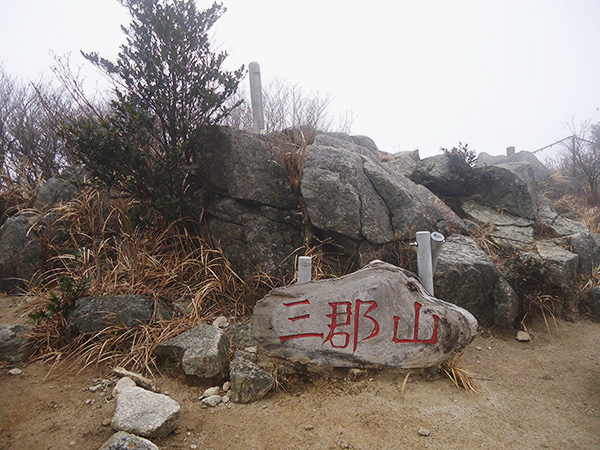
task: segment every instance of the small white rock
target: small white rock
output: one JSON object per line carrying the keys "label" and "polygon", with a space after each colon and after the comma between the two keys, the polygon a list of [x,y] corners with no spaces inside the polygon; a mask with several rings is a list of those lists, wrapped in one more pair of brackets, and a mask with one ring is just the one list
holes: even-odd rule
{"label": "small white rock", "polygon": [[218,386],[217,386],[206,389],[205,391],[204,391],[200,398],[207,398],[215,395],[219,393],[220,389]]}
{"label": "small white rock", "polygon": [[222,403],[223,398],[219,395],[212,395],[208,397],[203,399],[202,402],[205,405],[210,407],[214,407],[221,403]]}
{"label": "small white rock", "polygon": [[515,339],[520,342],[529,342],[531,339],[530,335],[526,332],[522,330],[518,330],[515,336]]}
{"label": "small white rock", "polygon": [[213,322],[212,325],[219,328],[225,328],[229,326],[229,324],[226,317],[222,316],[218,316]]}
{"label": "small white rock", "polygon": [[198,446],[194,444],[191,444],[190,447],[191,450],[194,450],[198,448]]}
{"label": "small white rock", "polygon": [[251,347],[246,347],[245,350],[246,352],[255,354],[256,352],[257,354],[257,348],[253,346]]}
{"label": "small white rock", "polygon": [[23,371],[21,369],[16,368],[9,370],[9,372],[12,375],[19,375],[23,373]]}
{"label": "small white rock", "polygon": [[223,391],[227,392],[228,391],[229,391],[231,387],[231,383],[232,382],[228,381],[224,383],[222,387]]}
{"label": "small white rock", "polygon": [[431,434],[429,430],[425,428],[419,428],[418,433],[420,436],[424,436],[425,437],[430,436],[430,434]]}
{"label": "small white rock", "polygon": [[226,404],[230,402],[230,398],[228,394],[222,397],[222,401],[225,405]]}

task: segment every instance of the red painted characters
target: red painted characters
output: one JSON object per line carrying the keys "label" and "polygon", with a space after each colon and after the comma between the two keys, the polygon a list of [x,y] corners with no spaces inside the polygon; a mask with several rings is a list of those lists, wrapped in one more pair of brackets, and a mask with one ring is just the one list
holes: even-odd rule
{"label": "red painted characters", "polygon": [[[289,340],[309,338],[319,338],[323,340],[322,345],[329,344],[332,348],[345,349],[352,343],[352,353],[356,352],[359,343],[375,338],[380,334],[380,322],[372,316],[374,312],[378,307],[378,303],[372,300],[368,301],[357,299],[353,302],[347,301],[327,302],[331,309],[331,313],[326,315],[329,320],[327,337],[324,332],[305,332],[280,336],[278,337],[282,343]],[[412,338],[398,338],[398,332],[400,316],[393,316],[393,322],[394,328],[391,340],[395,343],[437,344],[439,316],[433,314],[434,328],[431,337],[427,339],[419,339],[419,325],[422,305],[415,300],[414,305],[414,332]],[[301,301],[282,303],[287,308],[291,308],[310,305],[310,301],[306,299]],[[287,320],[293,323],[310,319],[311,315],[304,313],[298,316],[290,317]]]}

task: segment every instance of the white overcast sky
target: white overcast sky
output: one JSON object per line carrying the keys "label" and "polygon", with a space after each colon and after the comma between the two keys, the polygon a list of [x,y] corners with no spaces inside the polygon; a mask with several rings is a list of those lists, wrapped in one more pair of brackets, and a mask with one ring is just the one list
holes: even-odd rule
{"label": "white overcast sky", "polygon": [[[228,10],[213,28],[216,44],[229,52],[228,69],[257,60],[261,66],[263,83],[275,76],[334,97],[332,114],[353,110],[356,116],[351,133],[370,136],[385,151],[420,149],[422,157],[437,154],[440,147],[452,147],[460,141],[477,150],[501,155],[507,146],[533,151],[569,134],[564,124],[570,119],[600,121],[600,0],[318,0],[222,0]],[[0,0],[0,61],[8,74],[35,81],[43,72],[50,77],[51,51],[60,55],[70,52],[74,65],[84,64],[78,50],[96,51],[113,60],[124,38],[119,25],[128,23],[127,11],[115,0]],[[198,8],[207,8],[212,2],[197,0]]]}

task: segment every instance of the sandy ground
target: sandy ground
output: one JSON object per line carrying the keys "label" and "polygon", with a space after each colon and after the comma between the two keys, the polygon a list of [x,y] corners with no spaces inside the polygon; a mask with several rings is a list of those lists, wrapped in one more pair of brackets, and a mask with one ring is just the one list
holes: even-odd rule
{"label": "sandy ground", "polygon": [[[449,449],[600,449],[600,324],[581,320],[572,323],[559,321],[558,330],[549,335],[542,321],[533,325],[533,342],[525,343],[487,331],[481,332],[463,354],[463,365],[478,376],[481,393],[470,394],[455,388],[448,378],[413,373],[402,398],[401,387],[406,371],[369,371],[368,378],[350,382],[346,370],[327,371],[315,367],[304,379],[291,380],[282,389],[255,403],[247,405],[228,404],[209,409],[203,408],[197,398],[208,385],[188,386],[174,368],[170,374],[157,378],[157,384],[182,406],[181,426],[169,437],[153,441],[162,449]],[[8,375],[9,366],[0,366],[0,448],[13,450],[44,449],[98,449],[113,433],[109,425],[114,406],[109,389],[93,392],[88,389],[98,384],[95,380],[112,378],[108,367],[89,369],[77,375],[53,375],[43,381],[50,367],[37,364],[24,366],[22,375]],[[0,301],[0,323],[14,322],[17,316],[17,300],[3,297]],[[430,436],[420,436],[419,428],[428,429]]]}

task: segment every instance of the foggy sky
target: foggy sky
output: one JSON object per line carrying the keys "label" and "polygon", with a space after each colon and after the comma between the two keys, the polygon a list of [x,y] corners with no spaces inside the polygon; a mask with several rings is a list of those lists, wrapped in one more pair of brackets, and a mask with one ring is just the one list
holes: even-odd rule
{"label": "foggy sky", "polygon": [[[596,47],[600,41],[600,0],[396,0],[346,1],[329,0],[293,2],[269,0],[222,0],[228,10],[213,28],[217,48],[230,52],[226,67],[232,69],[256,60],[260,64],[264,83],[274,76],[335,97],[330,111],[335,115],[351,109],[357,115],[351,132],[369,136],[385,151],[420,149],[422,156],[437,154],[440,147],[453,147],[460,141],[477,150],[499,155],[509,146],[532,151],[570,134],[564,123],[571,119],[600,121],[600,64]],[[78,51],[96,51],[113,60],[124,37],[119,26],[128,22],[126,10],[115,0],[0,0],[0,58],[7,73],[35,81],[44,72],[50,79],[51,50],[60,55],[70,52],[74,65],[85,64]],[[207,8],[211,2],[197,1],[199,8]],[[88,69],[89,80],[99,75]]]}

